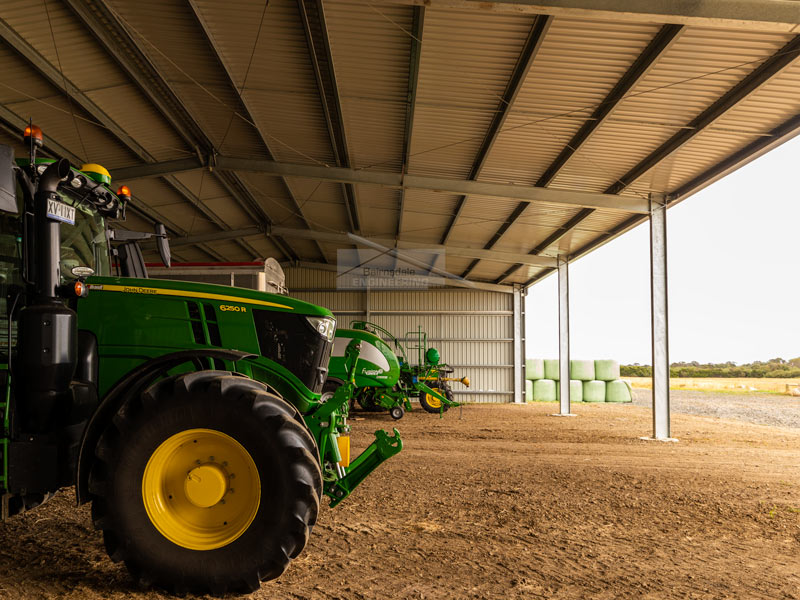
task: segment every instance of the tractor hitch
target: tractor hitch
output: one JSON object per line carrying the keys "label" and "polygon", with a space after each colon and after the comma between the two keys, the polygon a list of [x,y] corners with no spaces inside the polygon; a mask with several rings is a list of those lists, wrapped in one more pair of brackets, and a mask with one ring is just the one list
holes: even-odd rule
{"label": "tractor hitch", "polygon": [[375,432],[376,439],[347,467],[345,476],[326,485],[324,491],[331,499],[330,506],[334,507],[347,497],[363,480],[383,462],[400,452],[404,446],[396,427],[391,435],[381,429]]}

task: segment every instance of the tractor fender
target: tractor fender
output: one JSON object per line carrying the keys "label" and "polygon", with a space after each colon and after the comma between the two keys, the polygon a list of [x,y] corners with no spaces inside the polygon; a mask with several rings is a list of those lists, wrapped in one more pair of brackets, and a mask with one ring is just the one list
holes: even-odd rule
{"label": "tractor fender", "polygon": [[247,358],[256,358],[254,354],[235,350],[213,349],[207,348],[169,353],[147,361],[132,370],[115,383],[100,403],[84,430],[79,449],[75,480],[76,486],[76,500],[79,505],[89,501],[88,486],[89,475],[94,459],[94,450],[103,432],[125,400],[132,395],[140,393],[167,371],[188,362],[194,362],[202,369],[203,359],[215,359],[235,362]]}

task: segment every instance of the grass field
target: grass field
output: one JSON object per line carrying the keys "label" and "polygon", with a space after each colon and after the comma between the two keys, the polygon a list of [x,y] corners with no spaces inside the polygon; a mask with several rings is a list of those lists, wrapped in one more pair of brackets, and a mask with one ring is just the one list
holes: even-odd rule
{"label": "grass field", "polygon": [[[792,389],[800,387],[800,380],[796,379],[770,378],[671,378],[670,389],[679,389],[705,391],[751,392],[755,391],[790,394]],[[647,377],[623,377],[622,379],[627,381],[635,388],[650,389],[653,381]]]}

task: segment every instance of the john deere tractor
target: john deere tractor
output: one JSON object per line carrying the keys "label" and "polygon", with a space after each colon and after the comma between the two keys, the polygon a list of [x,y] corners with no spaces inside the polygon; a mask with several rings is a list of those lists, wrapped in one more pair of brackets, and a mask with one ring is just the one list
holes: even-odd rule
{"label": "john deere tractor", "polygon": [[[12,148],[0,145],[0,281],[5,344],[0,371],[5,389],[0,401],[0,496],[3,519],[38,505],[63,486],[75,485],[78,504],[91,502],[93,523],[101,530],[111,559],[124,562],[136,580],[181,592],[252,592],[262,581],[279,576],[305,546],[324,494],[336,506],[383,461],[402,450],[400,437],[380,431],[362,454],[350,462],[346,393],[320,401],[336,324],[329,310],[287,297],[238,288],[131,277],[141,272],[141,255],[134,246],[123,247],[114,259],[122,277],[112,276],[111,241],[138,237],[128,232],[112,236],[107,221],[122,217],[131,193],[124,187],[112,193],[108,172],[94,164],[75,169],[67,161],[35,158],[43,137],[37,127],[28,127],[25,138],[30,155],[14,163]],[[167,257],[163,227],[154,233]]]}
{"label": "john deere tractor", "polygon": [[402,418],[406,410],[411,410],[410,397],[418,397],[421,405],[426,412],[441,414],[452,406],[457,406],[449,382],[458,381],[469,387],[469,378],[457,379],[449,376],[453,373],[453,368],[441,363],[438,349],[427,346],[427,335],[420,330],[406,334],[406,338],[411,340],[408,350],[418,350],[417,364],[411,364],[408,359],[405,346],[387,330],[373,323],[362,321],[354,321],[349,329],[337,329],[326,383],[322,396],[334,394],[346,379],[349,366],[346,350],[353,339],[359,341],[361,347],[355,371],[354,387],[351,400],[367,411],[387,409],[394,419]]}

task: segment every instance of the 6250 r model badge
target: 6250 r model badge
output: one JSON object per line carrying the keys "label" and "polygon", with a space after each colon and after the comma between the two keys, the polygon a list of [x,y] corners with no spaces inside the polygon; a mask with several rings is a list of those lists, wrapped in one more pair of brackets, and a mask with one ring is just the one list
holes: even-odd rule
{"label": "6250 r model badge", "polygon": [[74,225],[76,209],[75,208],[64,203],[53,199],[47,199],[47,217],[51,219]]}

